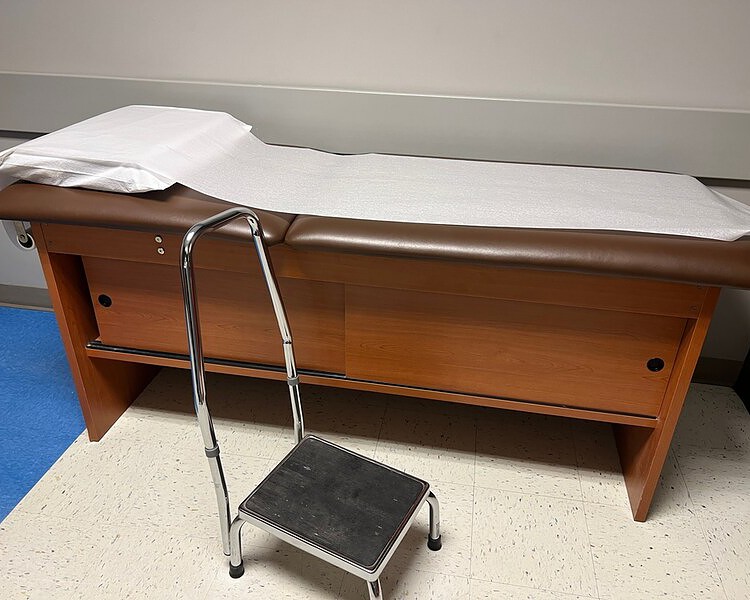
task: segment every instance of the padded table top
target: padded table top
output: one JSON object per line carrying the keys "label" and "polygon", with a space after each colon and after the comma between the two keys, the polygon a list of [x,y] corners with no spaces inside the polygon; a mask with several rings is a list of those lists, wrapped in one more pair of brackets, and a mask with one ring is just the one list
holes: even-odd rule
{"label": "padded table top", "polygon": [[[521,268],[533,268],[643,278],[750,289],[750,236],[730,242],[687,237],[618,232],[499,228],[403,223],[284,214],[258,210],[268,244],[285,243],[296,249],[342,252],[401,257],[461,261]],[[177,233],[185,232],[192,224],[232,205],[176,184],[165,191],[128,195],[17,182],[0,192],[0,219],[35,221]],[[241,222],[235,222],[215,234],[228,239],[248,239],[249,233]]]}
{"label": "padded table top", "polygon": [[687,237],[621,232],[613,232],[502,228],[397,223],[309,216],[299,216],[294,220],[286,234],[285,243],[296,249],[346,252],[388,256],[465,261],[523,268],[533,268],[663,280],[721,286],[750,288],[750,236],[730,242]]}

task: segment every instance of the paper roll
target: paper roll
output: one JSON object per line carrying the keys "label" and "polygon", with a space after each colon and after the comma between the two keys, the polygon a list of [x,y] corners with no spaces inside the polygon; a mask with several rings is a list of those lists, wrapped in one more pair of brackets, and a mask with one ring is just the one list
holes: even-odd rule
{"label": "paper roll", "polygon": [[278,212],[371,220],[492,227],[603,230],[628,231],[732,240],[750,234],[750,207],[709,189],[694,178],[683,175],[640,171],[440,159],[372,154],[343,156],[306,149],[270,146],[251,135],[249,126],[224,113],[161,107],[132,106],[107,113],[0,153],[0,174],[60,185],[75,185],[120,192],[161,189],[174,182],[232,203]]}

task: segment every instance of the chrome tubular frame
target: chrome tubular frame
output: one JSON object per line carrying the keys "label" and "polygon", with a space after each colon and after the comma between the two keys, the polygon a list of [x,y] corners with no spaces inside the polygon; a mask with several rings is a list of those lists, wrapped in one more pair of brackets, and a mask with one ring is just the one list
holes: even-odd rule
{"label": "chrome tubular frame", "polygon": [[245,521],[238,516],[232,521],[230,528],[230,567],[231,571],[238,570],[240,575],[244,572],[241,547],[241,529],[246,521]]}
{"label": "chrome tubular frame", "polygon": [[383,600],[382,590],[379,579],[375,579],[377,580],[367,582],[367,587],[369,594],[369,600]]}
{"label": "chrome tubular frame", "polygon": [[181,249],[181,278],[190,360],[194,405],[210,468],[218,505],[223,550],[225,555],[239,554],[239,524],[233,527],[237,539],[235,544],[230,544],[230,509],[228,492],[219,454],[219,447],[206,399],[205,370],[193,259],[193,250],[198,239],[206,233],[217,229],[239,218],[244,218],[248,222],[261,269],[272,303],[282,340],[286,371],[293,416],[296,442],[300,442],[304,436],[304,425],[299,386],[299,382],[293,350],[292,338],[285,310],[263,236],[261,224],[255,212],[246,207],[235,207],[197,223],[188,230],[183,239]]}
{"label": "chrome tubular frame", "polygon": [[439,503],[437,498],[431,490],[426,498],[426,500],[429,506],[429,526],[428,541],[427,545],[430,550],[437,551],[442,548],[442,540],[440,530],[440,516]]}

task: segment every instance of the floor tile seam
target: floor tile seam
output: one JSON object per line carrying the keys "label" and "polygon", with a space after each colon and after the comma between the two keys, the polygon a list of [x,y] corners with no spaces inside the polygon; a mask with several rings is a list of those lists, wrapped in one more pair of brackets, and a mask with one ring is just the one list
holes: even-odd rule
{"label": "floor tile seam", "polygon": [[53,477],[57,476],[60,470],[66,468],[66,466],[62,461],[67,462],[74,459],[76,454],[87,453],[85,447],[76,447],[75,449],[71,449],[71,445],[52,463],[27,492],[26,495],[32,492],[36,487],[40,485],[45,478]]}
{"label": "floor tile seam", "polygon": [[[52,515],[41,512],[27,510],[17,506],[12,512],[15,513],[19,513],[25,517],[49,519],[51,521],[60,521],[72,525],[80,532],[88,530],[88,528],[79,526],[78,521],[58,515]],[[0,522],[1,527],[7,520],[7,516],[6,519]],[[110,525],[105,523],[103,527],[107,527]],[[13,527],[18,527],[14,523]]]}
{"label": "floor tile seam", "polygon": [[211,600],[211,596],[212,590],[219,576],[219,571],[215,568],[214,573],[212,578],[210,578],[210,582],[207,584],[205,593],[200,598],[195,600]]}
{"label": "floor tile seam", "polygon": [[[95,561],[91,561],[93,562],[85,569],[78,585],[74,589],[69,599],[78,598],[91,597],[85,593],[78,594],[80,589],[84,584],[88,578],[94,571],[94,567],[96,567]],[[209,600],[209,595],[214,582],[218,576],[218,569],[214,569],[213,577],[209,577],[210,583],[207,582],[205,594],[200,596],[190,596],[188,600]],[[194,542],[200,542],[205,539],[189,535],[185,535],[181,541]],[[117,531],[115,536],[110,543],[111,546],[121,534],[121,529]],[[106,548],[99,555],[103,556],[112,548]],[[137,531],[139,527],[126,526],[130,529]],[[93,597],[98,597],[96,594]]]}
{"label": "floor tile seam", "polygon": [[363,441],[368,444],[377,443],[380,432],[380,425],[376,434],[374,435],[363,435],[359,433],[335,431],[317,431],[313,430],[308,432],[309,433],[323,439],[330,440],[340,439],[345,440],[351,439],[355,441]]}
{"label": "floor tile seam", "polygon": [[[46,516],[42,513],[35,511],[29,510],[21,506],[22,501],[20,501],[12,510],[0,524],[0,527],[12,513],[18,512],[29,517]],[[48,517],[51,518],[60,518],[58,517]]]}
{"label": "floor tile seam", "polygon": [[[533,492],[520,492],[516,490],[504,488],[496,488],[478,484],[475,483],[473,487],[488,491],[500,492],[513,494],[558,500],[562,500],[577,503],[584,503],[585,500],[578,498],[574,498],[562,496],[556,496],[548,494],[541,494]],[[616,505],[603,504],[606,506],[618,506]],[[457,483],[453,485],[462,485]]]}
{"label": "floor tile seam", "polygon": [[[585,509],[584,500],[575,500],[568,498],[564,498],[531,493],[524,493],[507,490],[498,490],[475,485],[474,488],[483,489],[489,491],[504,491],[518,495],[555,500],[565,500],[576,504],[580,504],[584,514],[584,520],[587,536],[589,556],[593,567],[595,567],[594,562],[593,554]],[[584,594],[584,597],[594,598],[598,598],[600,593],[598,587],[598,580],[596,576],[595,568],[591,571],[594,574],[595,588],[597,596],[588,596]],[[558,593],[568,593],[558,590],[548,590]],[[474,519],[472,514],[472,534],[473,532]],[[569,593],[573,596],[577,595],[574,593]],[[530,588],[533,589],[543,589],[541,588]],[[501,582],[492,582],[496,584]]]}
{"label": "floor tile seam", "polygon": [[672,446],[675,447],[680,447],[695,450],[703,450],[723,452],[734,454],[740,454],[744,455],[750,451],[750,438],[747,442],[747,447],[745,444],[735,447],[721,447],[710,445],[703,443],[696,443],[684,442],[678,439],[674,439]]}
{"label": "floor tile seam", "polygon": [[[468,482],[464,481],[451,480],[434,477],[423,477],[419,476],[420,479],[424,479],[432,486],[435,484],[444,484],[453,486],[472,487],[475,485],[473,481]],[[392,464],[386,463],[376,457],[375,460],[387,466],[395,468]],[[408,466],[404,469],[398,469],[410,474],[412,470]]]}
{"label": "floor tile seam", "polygon": [[336,600],[341,600],[343,591],[347,573],[343,572],[339,586],[335,596]]}
{"label": "floor tile seam", "polygon": [[596,566],[596,562],[594,557],[592,540],[588,521],[589,519],[586,509],[586,504],[584,501],[582,506],[584,515],[584,521],[586,529],[586,536],[589,553],[590,563],[595,585],[596,598],[600,597],[598,578]]}
{"label": "floor tile seam", "polygon": [[[88,527],[82,527],[80,517],[65,516],[44,511],[34,511],[23,508],[16,508],[18,511],[29,517],[40,517],[49,519],[53,521],[60,521],[73,526],[80,532],[91,531],[92,529]],[[114,527],[116,523],[120,523],[120,520],[116,521],[102,521],[101,519],[97,519],[97,527],[98,529]]]}
{"label": "floor tile seam", "polygon": [[[57,515],[51,516],[48,512],[25,509],[26,508],[20,508],[17,506],[12,512],[19,512],[23,515],[29,517],[37,517],[48,518],[54,521],[60,521],[67,524],[75,524],[77,520],[55,514]],[[5,523],[5,520],[2,522]]]}
{"label": "floor tile seam", "polygon": [[274,460],[275,456],[271,455],[267,456],[264,456],[249,454],[239,451],[231,451],[221,450],[220,456],[224,457],[226,456],[235,457],[248,458],[256,460],[267,461]]}
{"label": "floor tile seam", "polygon": [[385,426],[385,416],[387,413],[387,405],[384,409],[380,422],[380,426],[378,430],[377,437],[375,444],[375,447],[373,451],[373,456],[374,460],[378,460],[378,452],[379,452],[382,435],[383,430]]}
{"label": "floor tile seam", "polygon": [[437,453],[446,453],[453,454],[456,459],[463,462],[468,462],[467,458],[471,455],[472,465],[475,461],[475,454],[472,450],[453,448],[445,446],[429,445],[401,440],[386,439],[379,435],[378,442],[389,445],[394,451],[407,450],[410,452],[417,451],[429,452],[431,456]]}
{"label": "floor tile seam", "polygon": [[462,579],[467,580],[467,583],[471,579],[470,575],[464,575],[451,573],[447,573],[444,571],[430,569],[420,566],[418,567],[411,567],[406,570],[397,570],[396,573],[400,575],[403,574],[416,572],[419,573],[424,573],[432,575],[438,575],[446,577]]}
{"label": "floor tile seam", "polygon": [[469,548],[469,576],[471,576],[473,569],[474,554],[473,550],[474,546],[475,510],[476,502],[476,497],[477,463],[478,428],[475,419],[474,434],[474,455],[472,477],[471,496],[471,522]]}
{"label": "floor tile seam", "polygon": [[594,507],[605,507],[621,509],[628,512],[628,514],[633,514],[630,512],[631,508],[630,505],[626,503],[619,504],[613,503],[601,502],[590,500],[585,500],[584,498],[583,503]]}
{"label": "floor tile seam", "polygon": [[[122,526],[122,527],[135,530],[146,530],[152,533],[162,534],[166,537],[170,534],[162,528],[162,526],[154,524],[144,519],[140,519],[128,518],[125,516],[117,522]],[[196,540],[209,541],[216,541],[216,538],[209,534],[203,535],[194,532],[192,533],[184,533],[185,536]]]}
{"label": "floor tile seam", "polygon": [[572,598],[584,598],[592,600],[599,600],[599,596],[592,596],[584,594],[579,594],[572,592],[566,592],[554,589],[529,586],[515,583],[512,584],[489,580],[476,577],[469,577],[470,581],[472,580],[485,583],[502,585],[510,587],[516,587],[530,590],[547,592],[569,596]]}
{"label": "floor tile seam", "polygon": [[[141,521],[136,523],[132,520],[123,519],[119,523],[124,527],[135,530],[142,529],[148,530],[152,533],[159,533],[165,536],[171,535],[159,526],[145,521]],[[210,534],[203,535],[198,533],[193,532],[191,533],[184,533],[185,538],[200,541],[210,542],[216,546],[217,552],[221,552],[221,543],[218,538]],[[255,547],[267,549],[274,549],[278,546],[267,544],[254,540],[250,543],[246,543],[246,547]],[[218,517],[217,518],[216,529],[219,530]],[[255,531],[264,531],[256,526]],[[274,537],[273,540],[278,542],[279,538]]]}
{"label": "floor tile seam", "polygon": [[586,497],[583,491],[582,479],[581,472],[581,467],[579,459],[579,445],[577,441],[577,436],[573,435],[572,434],[573,448],[576,465],[576,474],[578,482],[582,501],[585,501]]}
{"label": "floor tile seam", "polygon": [[594,579],[596,598],[600,597],[599,587],[595,561],[593,553],[593,548],[591,535],[588,521],[589,519],[586,509],[586,496],[583,491],[582,479],[581,474],[579,456],[579,444],[577,440],[577,436],[572,435],[576,464],[576,470],[582,501],[582,507],[584,515],[584,521],[586,529],[586,536],[591,568]]}
{"label": "floor tile seam", "polygon": [[30,496],[33,490],[38,487],[44,476],[41,477],[24,495],[23,497],[19,499],[4,518],[0,522],[0,523],[4,522],[12,513],[18,511],[22,512],[26,514],[32,515],[43,514],[39,511],[34,511],[26,508],[22,506],[24,503]]}
{"label": "floor tile seam", "polygon": [[572,462],[554,462],[551,460],[547,460],[540,458],[532,458],[520,456],[509,456],[503,451],[495,449],[489,450],[485,449],[479,450],[475,453],[487,462],[500,462],[507,461],[514,464],[525,465],[529,465],[533,467],[545,466],[554,468],[557,467],[567,470],[578,469],[578,466]]}
{"label": "floor tile seam", "polygon": [[695,504],[681,465],[675,452],[670,447],[669,451],[676,465],[679,476],[683,483],[687,492],[688,500],[693,518],[697,521],[701,536],[714,566],[714,572],[721,586],[725,598],[729,598],[721,573],[719,569],[718,562],[711,548],[707,532],[704,526]]}
{"label": "floor tile seam", "polygon": [[[407,571],[411,573],[415,572],[419,573],[423,573],[431,575],[440,575],[446,577],[463,579],[470,583],[471,578],[467,576],[450,574],[439,571],[434,571],[422,568],[412,568]],[[342,600],[343,598],[342,594],[344,591],[344,587],[348,574],[360,580],[363,587],[366,585],[366,581],[344,571],[342,574],[342,579],[340,587],[336,596],[335,595],[336,600]],[[380,579],[382,584],[383,575],[381,575]],[[403,572],[397,572],[399,576]],[[395,580],[399,580],[398,576]],[[388,598],[393,597],[389,595]],[[385,573],[388,569],[386,568]]]}

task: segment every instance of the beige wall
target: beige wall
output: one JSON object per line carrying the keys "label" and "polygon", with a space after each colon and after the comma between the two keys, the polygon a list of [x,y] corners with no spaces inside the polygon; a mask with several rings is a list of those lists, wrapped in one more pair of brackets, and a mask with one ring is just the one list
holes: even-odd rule
{"label": "beige wall", "polygon": [[277,0],[269,3],[256,0],[129,0],[125,2],[96,2],[92,0],[1,0],[0,71],[52,73],[286,85],[433,94],[743,109],[750,110],[750,34],[750,3],[746,0],[466,0]]}
{"label": "beige wall", "polygon": [[25,140],[17,138],[4,137],[0,136],[0,151],[10,148]]}

